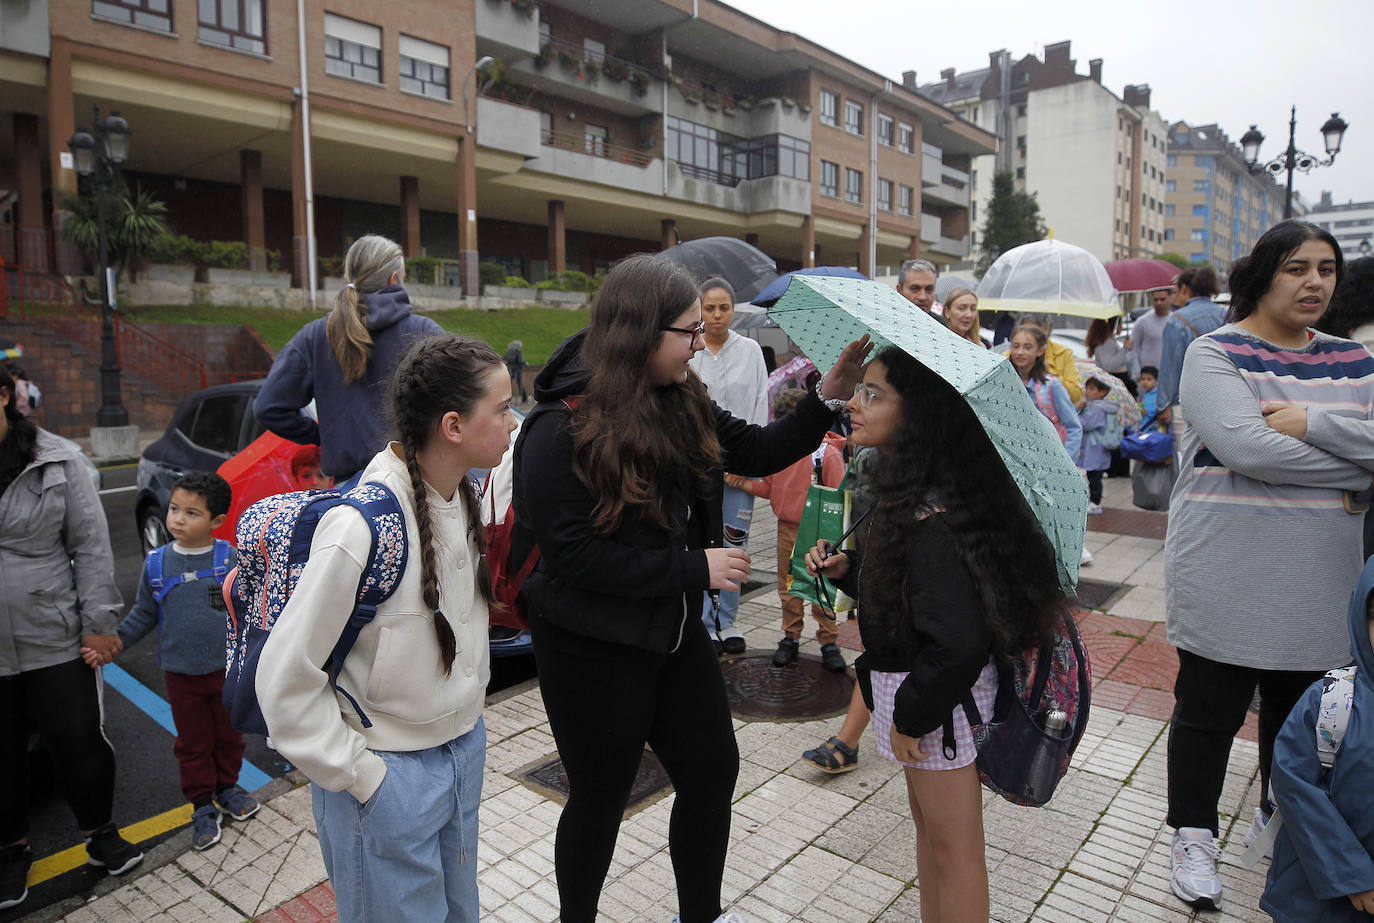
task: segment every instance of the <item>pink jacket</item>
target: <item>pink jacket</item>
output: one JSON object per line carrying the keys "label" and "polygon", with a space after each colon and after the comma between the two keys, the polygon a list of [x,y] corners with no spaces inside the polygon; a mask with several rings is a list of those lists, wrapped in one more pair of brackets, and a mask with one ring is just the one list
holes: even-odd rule
{"label": "pink jacket", "polygon": [[[808,455],[779,472],[759,480],[750,482],[750,492],[759,497],[768,498],[779,521],[795,524],[800,523],[814,470],[813,455]],[[845,467],[842,451],[846,443],[845,437],[833,432],[826,432],[824,439],[825,449],[821,469],[820,483],[825,486],[838,487],[844,477]]]}

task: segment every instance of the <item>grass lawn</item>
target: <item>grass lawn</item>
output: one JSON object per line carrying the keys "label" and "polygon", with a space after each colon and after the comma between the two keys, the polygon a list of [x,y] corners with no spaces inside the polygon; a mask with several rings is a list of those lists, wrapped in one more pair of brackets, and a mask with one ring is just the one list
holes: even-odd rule
{"label": "grass lawn", "polygon": [[[484,311],[457,308],[428,312],[445,330],[486,341],[499,353],[504,353],[508,342],[517,339],[523,341],[526,361],[532,364],[542,364],[563,339],[587,325],[589,310],[566,310],[544,307],[529,307],[519,309]],[[253,327],[269,345],[278,350],[303,326],[324,313],[262,307],[228,307],[191,305],[132,307],[121,310],[133,323],[241,324]]]}

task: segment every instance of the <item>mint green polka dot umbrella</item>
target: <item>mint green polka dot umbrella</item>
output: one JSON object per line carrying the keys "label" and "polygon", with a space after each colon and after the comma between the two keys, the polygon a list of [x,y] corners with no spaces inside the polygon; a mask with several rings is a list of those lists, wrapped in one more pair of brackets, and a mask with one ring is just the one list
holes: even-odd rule
{"label": "mint green polka dot umbrella", "polygon": [[767,312],[823,373],[833,366],[845,345],[867,333],[879,348],[896,345],[945,379],[968,401],[1054,547],[1058,561],[1061,586],[1068,590],[1077,584],[1086,520],[1087,488],[1051,423],[1034,405],[1009,360],[956,335],[887,286],[872,281],[811,276],[794,276],[784,294]]}

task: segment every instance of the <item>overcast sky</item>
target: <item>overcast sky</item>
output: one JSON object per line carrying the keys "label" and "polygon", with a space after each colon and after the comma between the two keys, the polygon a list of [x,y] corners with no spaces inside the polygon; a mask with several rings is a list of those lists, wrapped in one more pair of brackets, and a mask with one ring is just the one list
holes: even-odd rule
{"label": "overcast sky", "polygon": [[1374,200],[1374,3],[1369,0],[1250,0],[1147,0],[1126,5],[1097,0],[975,0],[971,2],[905,4],[889,0],[728,0],[731,5],[780,29],[796,32],[898,82],[903,70],[915,69],[922,84],[938,80],[941,69],[953,66],[960,71],[987,66],[989,51],[1006,48],[1016,60],[1029,53],[1042,57],[1043,45],[1069,39],[1079,73],[1086,73],[1089,59],[1104,58],[1104,84],[1119,96],[1125,84],[1150,84],[1152,106],[1167,122],[1216,123],[1236,142],[1253,122],[1265,136],[1260,158],[1268,160],[1286,148],[1290,105],[1297,104],[1297,148],[1325,156],[1319,128],[1335,110],[1351,125],[1334,165],[1295,175],[1295,188],[1312,204],[1328,189],[1337,202]]}

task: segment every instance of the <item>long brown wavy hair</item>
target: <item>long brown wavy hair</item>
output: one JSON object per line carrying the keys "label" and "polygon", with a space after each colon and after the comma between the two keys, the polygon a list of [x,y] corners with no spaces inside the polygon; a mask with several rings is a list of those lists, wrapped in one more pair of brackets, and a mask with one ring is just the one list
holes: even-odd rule
{"label": "long brown wavy hair", "polygon": [[697,286],[691,275],[677,263],[657,255],[639,254],[622,261],[609,272],[594,301],[582,353],[583,363],[591,375],[586,397],[572,417],[573,472],[596,498],[593,526],[601,534],[611,534],[630,512],[661,529],[671,524],[670,497],[694,489],[698,481],[721,464],[721,451],[715,432],[711,401],[701,380],[691,371],[685,382],[655,387],[648,382],[648,362],[665,335],[683,336],[663,331],[698,300]]}

